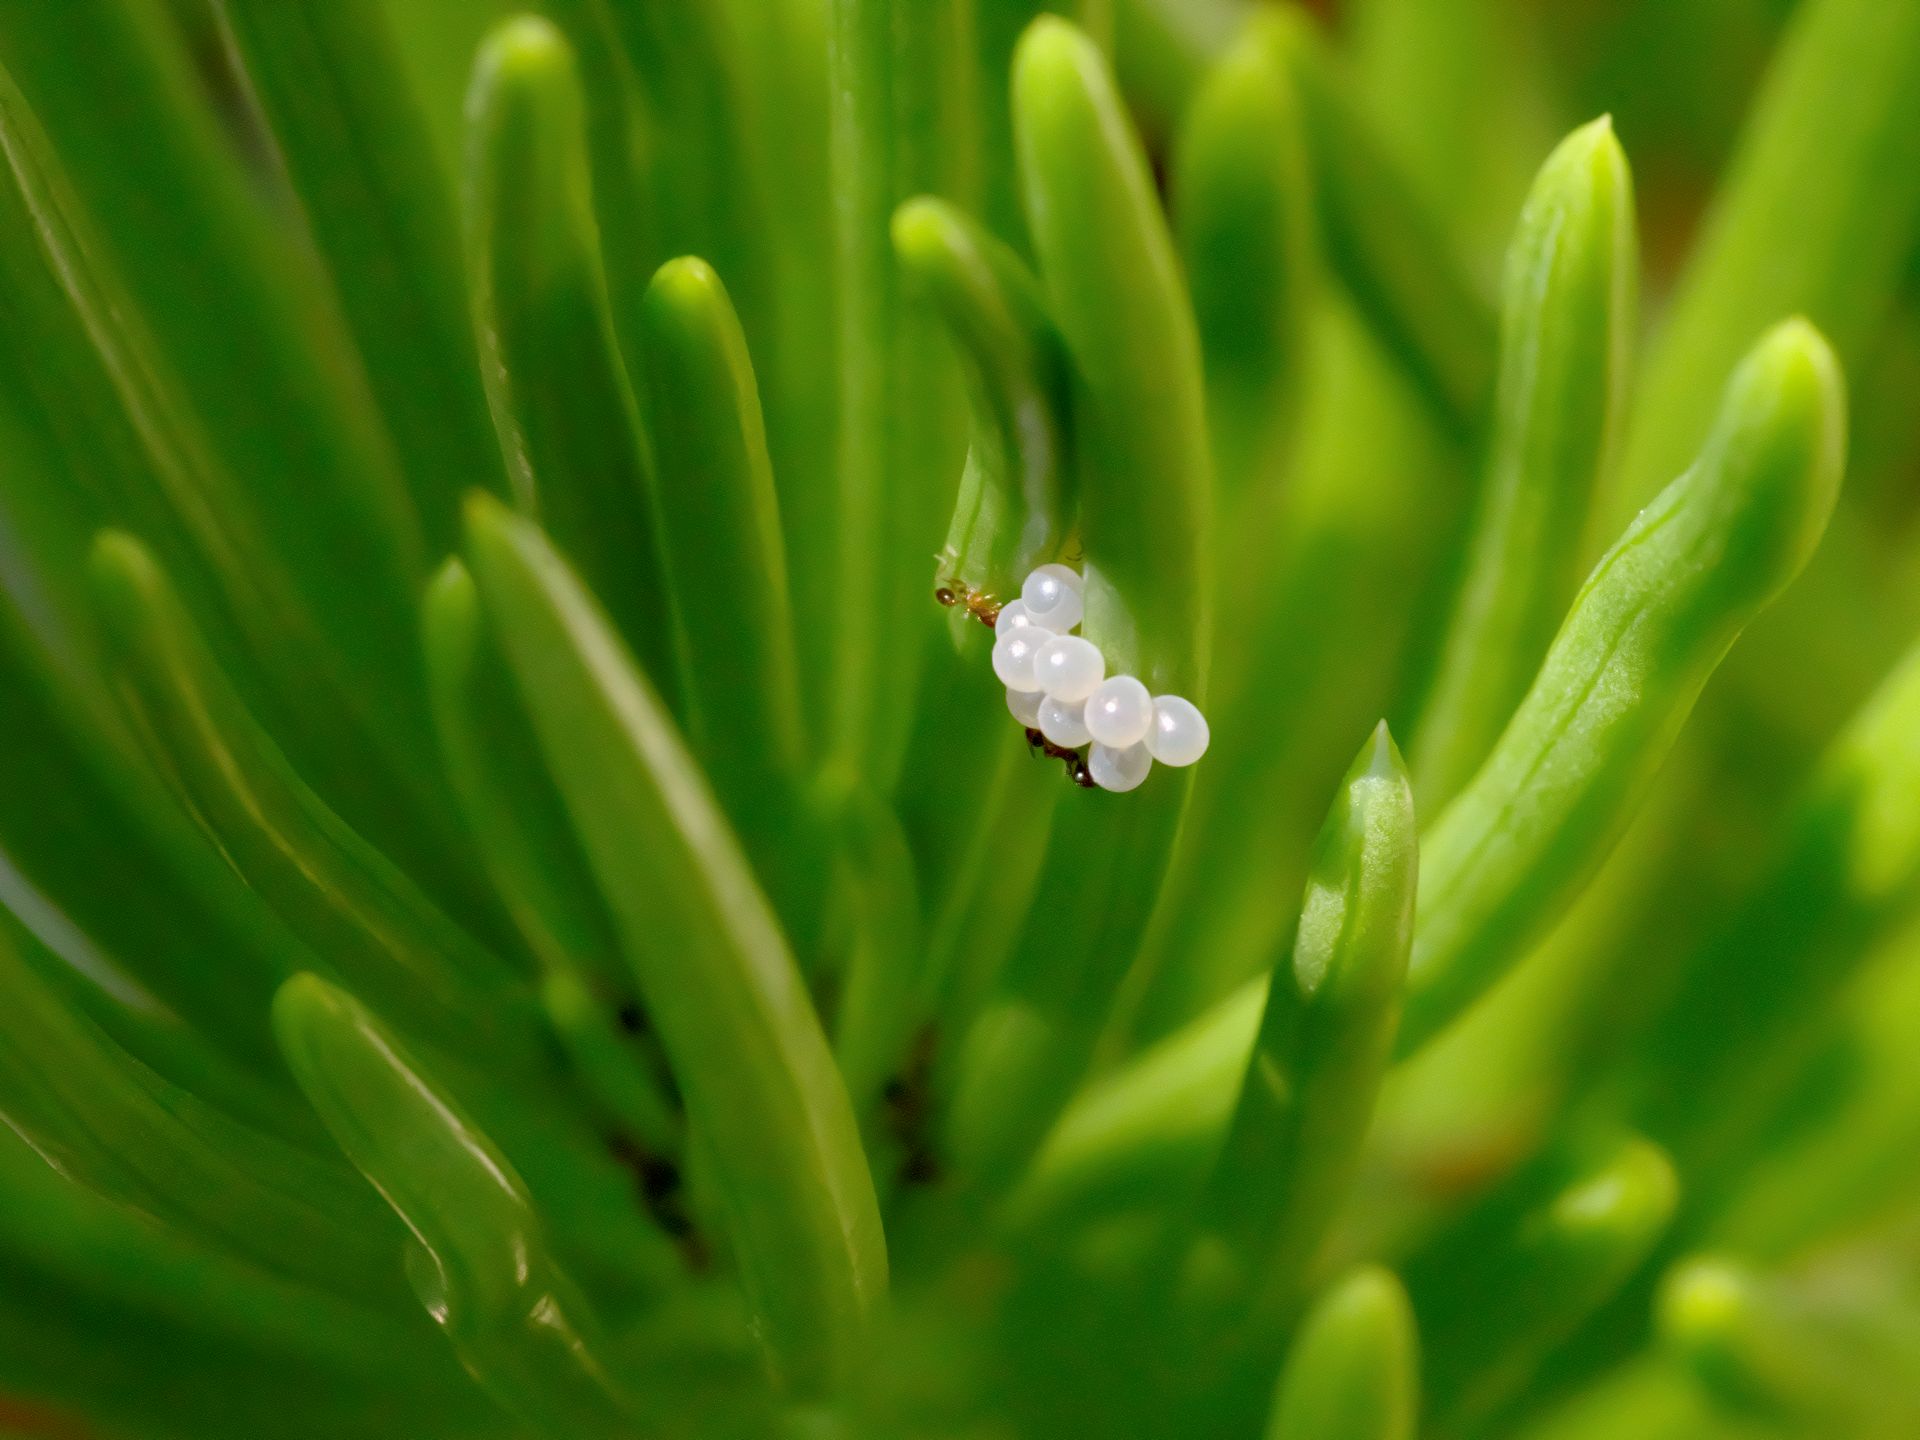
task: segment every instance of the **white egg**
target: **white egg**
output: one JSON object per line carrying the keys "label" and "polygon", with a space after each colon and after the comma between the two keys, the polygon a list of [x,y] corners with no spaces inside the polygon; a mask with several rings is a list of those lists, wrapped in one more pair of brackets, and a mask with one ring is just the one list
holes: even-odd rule
{"label": "white egg", "polygon": [[1045,697],[1038,690],[1022,691],[1009,687],[1006,691],[1008,710],[1024,729],[1034,729],[1039,727],[1040,707]]}
{"label": "white egg", "polygon": [[1046,738],[1054,744],[1066,748],[1075,748],[1087,744],[1090,738],[1084,716],[1084,706],[1080,703],[1064,702],[1049,695],[1041,703],[1038,710],[1038,727]]}
{"label": "white egg", "polygon": [[1082,577],[1067,566],[1056,564],[1042,565],[1028,575],[1023,585],[1021,598],[1031,619],[1063,634],[1078,625],[1084,614]]}
{"label": "white egg", "polygon": [[1118,749],[1095,743],[1089,751],[1087,763],[1092,779],[1100,788],[1118,793],[1134,790],[1143,783],[1152,767],[1153,760],[1144,744]]}
{"label": "white egg", "polygon": [[1055,637],[1031,627],[1024,627],[996,637],[991,658],[995,674],[1009,689],[1027,692],[1037,691],[1042,688],[1035,670],[1035,654]]}
{"label": "white egg", "polygon": [[1085,708],[1085,725],[1092,740],[1116,750],[1123,750],[1140,743],[1146,738],[1155,716],[1153,699],[1146,686],[1134,676],[1112,676],[1102,682],[1088,698]]}
{"label": "white egg", "polygon": [[1158,762],[1177,767],[1192,765],[1204,755],[1210,742],[1210,729],[1202,713],[1188,700],[1175,696],[1155,697],[1153,722],[1145,738],[1146,747]]}
{"label": "white egg", "polygon": [[1031,667],[1037,685],[1050,696],[1068,703],[1084,701],[1099,685],[1104,677],[1104,660],[1097,646],[1082,637],[1056,635],[1046,638],[1033,655]]}
{"label": "white egg", "polygon": [[1041,626],[1023,600],[1015,600],[1002,607],[996,619],[995,634],[1006,634],[1018,629],[1028,628],[1057,633],[1055,626]]}

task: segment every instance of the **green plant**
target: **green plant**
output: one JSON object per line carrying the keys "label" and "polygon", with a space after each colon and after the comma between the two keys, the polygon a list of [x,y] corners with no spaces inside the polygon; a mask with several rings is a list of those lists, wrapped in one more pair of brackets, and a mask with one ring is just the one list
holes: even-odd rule
{"label": "green plant", "polygon": [[[1920,6],[1812,0],[1795,7],[1696,244],[1649,246],[1664,319],[1641,347],[1635,186],[1610,120],[1550,141],[1531,8],[1496,0],[1372,0],[1344,8],[1338,45],[1304,9],[1224,0],[553,0],[498,18],[456,0],[0,0],[0,673],[0,1433],[158,1437],[829,1436],[1909,1436],[1920,1422],[1920,955],[1920,591],[1912,554],[1920,232]],[[1205,703],[1213,750],[1125,795],[1081,792],[1026,752],[976,621],[1044,561],[1084,570],[1087,632],[1115,670]],[[1770,8],[1675,4],[1617,30],[1702,22],[1765,52]],[[1494,304],[1481,274],[1539,157]]]}

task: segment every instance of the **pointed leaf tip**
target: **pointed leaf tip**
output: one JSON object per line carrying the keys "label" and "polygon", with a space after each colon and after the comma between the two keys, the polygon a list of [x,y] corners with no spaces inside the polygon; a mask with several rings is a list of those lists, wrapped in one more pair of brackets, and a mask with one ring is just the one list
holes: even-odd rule
{"label": "pointed leaf tip", "polygon": [[1418,1408],[1418,1350],[1414,1314],[1403,1286],[1390,1271],[1370,1266],[1354,1272],[1325,1292],[1309,1312],[1290,1351],[1266,1435],[1268,1440],[1411,1440]]}

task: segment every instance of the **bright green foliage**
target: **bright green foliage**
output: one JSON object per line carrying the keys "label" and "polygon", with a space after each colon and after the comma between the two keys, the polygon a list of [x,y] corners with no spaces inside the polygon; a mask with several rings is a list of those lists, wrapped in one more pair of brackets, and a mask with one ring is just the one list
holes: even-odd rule
{"label": "bright green foliage", "polygon": [[[1920,380],[1920,8],[1878,0],[1546,8],[1503,0],[1280,0],[0,0],[0,1241],[0,1434],[115,1440],[822,1440],[1180,1440],[1906,1440],[1920,1423],[1920,595],[1912,392]],[[993,609],[1051,561],[1080,567],[1106,665],[1206,708],[1213,749],[1125,795],[1081,790],[1029,750],[987,662]]]}
{"label": "bright green foliage", "polygon": [[408,1280],[423,1307],[446,1331],[465,1368],[512,1414],[540,1429],[601,1430],[622,1425],[627,1411],[609,1378],[585,1304],[550,1253],[525,1186],[486,1137],[398,1050],[392,1037],[349,997],[311,976],[297,976],[283,987],[273,1005],[274,1028],[290,1071],[337,1143],[412,1232],[404,1260]]}
{"label": "bright green foliage", "polygon": [[900,206],[893,223],[894,245],[902,268],[937,310],[970,368],[975,419],[966,472],[942,559],[950,579],[988,595],[1015,596],[1027,573],[1059,553],[1072,526],[1075,477],[1068,430],[1067,359],[1038,283],[1015,252],[947,202],[924,197]]}
{"label": "bright green foliage", "polygon": [[1418,853],[1411,787],[1384,723],[1357,756],[1316,843],[1296,936],[1269,980],[1266,1007],[1234,1115],[1202,1205],[1202,1246],[1219,1237],[1260,1312],[1295,1306],[1302,1278],[1349,1186],[1392,1044],[1413,935]]}
{"label": "bright green foliage", "polygon": [[1416,1423],[1418,1359],[1414,1336],[1414,1318],[1403,1289],[1389,1272],[1364,1268],[1332,1286],[1303,1320],[1282,1376],[1266,1440],[1410,1440]]}
{"label": "bright green foliage", "polygon": [[1507,264],[1502,356],[1487,465],[1454,610],[1436,665],[1436,684],[1420,715],[1418,756],[1422,799],[1436,810],[1469,780],[1528,687],[1575,586],[1584,518],[1617,432],[1631,350],[1637,252],[1628,166],[1605,118],[1574,133],[1548,158],[1529,196]]}
{"label": "bright green foliage", "polygon": [[1804,322],[1787,322],[1758,345],[1731,380],[1718,425],[1695,465],[1648,506],[1589,576],[1528,692],[1474,778],[1436,822],[1427,840],[1419,939],[1411,972],[1403,1051],[1418,1047],[1493,982],[1512,955],[1538,937],[1541,914],[1552,915],[1599,863],[1657,770],[1706,679],[1739,632],[1805,566],[1835,504],[1843,461],[1845,404],[1832,351]]}
{"label": "bright green foliage", "polygon": [[798,971],[695,765],[603,616],[538,530],[483,498],[469,504],[467,548],[481,597],[532,716],[539,741],[614,922],[624,954],[713,1165],[744,1275],[776,1364],[793,1384],[807,1390],[845,1382],[871,1310],[886,1290],[886,1254],[870,1176],[846,1095]]}
{"label": "bright green foliage", "polygon": [[464,188],[474,327],[501,453],[506,457],[508,492],[563,545],[609,609],[639,636],[642,657],[669,688],[678,683],[670,627],[658,625],[665,589],[646,438],[621,364],[596,224],[588,158],[585,106],[570,48],[558,31],[537,19],[506,26],[492,37],[478,60],[467,104],[472,129]]}

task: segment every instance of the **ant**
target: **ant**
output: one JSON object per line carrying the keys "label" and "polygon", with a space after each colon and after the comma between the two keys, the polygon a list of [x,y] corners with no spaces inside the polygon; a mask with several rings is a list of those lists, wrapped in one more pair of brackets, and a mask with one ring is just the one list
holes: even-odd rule
{"label": "ant", "polygon": [[1043,753],[1049,758],[1063,762],[1070,779],[1081,788],[1096,788],[1084,756],[1078,751],[1059,746],[1048,740],[1039,729],[1030,728],[1025,731],[1025,736],[1032,752]]}
{"label": "ant", "polygon": [[990,629],[995,627],[1002,605],[994,596],[969,588],[957,579],[949,579],[938,585],[934,593],[935,600],[944,607],[963,605],[969,615]]}

